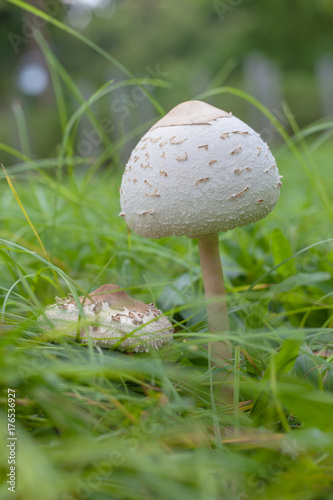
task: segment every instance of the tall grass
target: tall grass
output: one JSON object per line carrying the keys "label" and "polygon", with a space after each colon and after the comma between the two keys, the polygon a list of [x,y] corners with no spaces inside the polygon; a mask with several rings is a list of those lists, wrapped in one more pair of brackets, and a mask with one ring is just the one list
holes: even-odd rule
{"label": "tall grass", "polygon": [[[15,107],[21,150],[0,143],[0,149],[12,155],[14,161],[1,172],[0,249],[1,295],[0,378],[2,391],[0,467],[3,481],[0,487],[1,498],[11,498],[7,488],[7,387],[16,390],[17,470],[17,498],[22,499],[248,499],[331,499],[333,475],[333,381],[332,358],[333,309],[332,290],[333,236],[331,226],[332,205],[330,200],[333,186],[330,169],[333,147],[330,138],[331,123],[315,124],[300,132],[293,120],[291,137],[257,101],[233,88],[209,90],[206,96],[230,91],[250,101],[269,116],[286,141],[274,151],[284,181],[278,205],[269,217],[253,225],[220,235],[220,250],[224,265],[232,331],[225,334],[210,334],[213,340],[225,339],[235,347],[233,364],[228,370],[234,374],[224,384],[233,386],[234,400],[223,404],[223,392],[212,392],[213,375],[227,368],[210,367],[206,349],[208,325],[196,242],[183,237],[149,241],[129,232],[119,214],[119,188],[121,177],[121,147],[127,139],[138,138],[148,123],[116,143],[104,132],[91,104],[117,87],[111,81],[85,101],[69,73],[59,62],[39,34],[38,41],[50,66],[63,138],[55,158],[32,159],[25,124],[29,121],[21,108]],[[44,338],[37,320],[46,305],[54,302],[54,296],[72,293],[75,298],[105,283],[116,283],[138,299],[156,303],[175,324],[173,345],[154,353],[133,355],[79,344],[65,337]],[[84,114],[101,134],[104,150],[99,158],[82,158],[76,153],[77,123]],[[152,84],[127,74],[118,86]],[[81,39],[110,63],[115,61],[80,35]],[[35,8],[17,0],[9,2],[41,16]],[[78,101],[75,110],[67,104],[66,94]],[[69,28],[43,14],[44,18],[68,32]],[[150,95],[158,113],[163,108]],[[154,81],[154,85],[168,86],[166,82]]]}

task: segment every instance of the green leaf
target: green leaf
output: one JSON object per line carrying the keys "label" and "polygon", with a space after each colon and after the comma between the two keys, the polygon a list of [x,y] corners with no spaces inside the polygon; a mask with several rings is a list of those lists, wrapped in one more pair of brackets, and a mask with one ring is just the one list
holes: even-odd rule
{"label": "green leaf", "polygon": [[272,233],[271,240],[271,249],[275,266],[284,261],[288,260],[281,266],[276,269],[277,273],[285,278],[296,273],[295,263],[293,259],[286,260],[291,257],[293,253],[288,240],[282,232],[280,228],[275,228]]}
{"label": "green leaf", "polygon": [[305,353],[303,353],[297,357],[293,370],[297,377],[304,380],[312,383],[316,388],[320,387],[320,378],[318,368],[318,361],[309,348],[307,348]]}
{"label": "green leaf", "polygon": [[[299,351],[304,339],[304,335],[302,332],[298,332],[293,338],[289,338],[285,340],[280,351],[274,356],[275,360],[275,369],[277,378],[281,378],[291,371],[295,363],[299,353]],[[271,370],[271,364],[270,364],[264,375],[263,380],[267,380],[270,378]]]}
{"label": "green leaf", "polygon": [[246,329],[249,330],[259,331],[263,328],[264,324],[264,319],[268,312],[268,306],[271,298],[262,298],[259,302],[252,307],[251,313],[247,316],[245,321],[246,325]]}
{"label": "green leaf", "polygon": [[329,369],[326,375],[324,382],[324,388],[329,392],[333,392],[333,368]]}
{"label": "green leaf", "polygon": [[272,370],[278,381],[291,371],[296,360],[301,346],[303,342],[304,337],[302,333],[300,333],[291,338],[286,339],[283,344],[281,349],[278,353],[271,357],[271,361],[263,377],[261,384],[261,389],[254,401],[251,414],[254,415],[258,424],[269,421],[274,422],[277,416],[276,413],[275,405],[270,403],[274,400],[272,384]]}
{"label": "green leaf", "polygon": [[333,395],[315,389],[310,385],[295,381],[293,384],[280,384],[278,388],[278,395],[283,404],[285,405],[300,418],[304,425],[310,427],[317,427],[320,429],[333,432],[333,421],[332,417],[333,413]]}

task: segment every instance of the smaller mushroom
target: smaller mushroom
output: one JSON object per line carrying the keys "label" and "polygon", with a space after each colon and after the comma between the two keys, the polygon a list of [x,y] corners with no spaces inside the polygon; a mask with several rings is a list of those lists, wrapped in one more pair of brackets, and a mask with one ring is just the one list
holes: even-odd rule
{"label": "smaller mushroom", "polygon": [[[147,304],[141,301],[133,299],[116,285],[112,284],[105,284],[86,296],[79,297],[84,313],[84,324],[80,330],[80,339],[83,343],[87,341],[85,324],[89,329],[90,335],[93,343],[101,347],[107,348],[117,344],[117,348],[122,350],[129,349],[135,352],[147,352],[151,349],[158,349],[171,343],[173,328],[170,322],[154,304]],[[78,328],[79,314],[78,306],[72,296],[63,300],[56,297],[56,303],[48,307],[45,311],[45,316],[38,319],[44,329],[49,330],[53,327],[72,337],[76,337]]]}

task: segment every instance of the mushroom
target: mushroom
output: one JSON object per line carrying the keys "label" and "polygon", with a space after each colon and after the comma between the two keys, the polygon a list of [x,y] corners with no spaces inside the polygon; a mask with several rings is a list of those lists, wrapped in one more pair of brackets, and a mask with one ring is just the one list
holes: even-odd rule
{"label": "mushroom", "polygon": [[[208,304],[207,309],[210,332],[229,330],[229,324],[219,246],[218,233],[249,224],[263,218],[271,212],[279,197],[281,182],[274,158],[268,146],[252,128],[233,115],[200,101],[188,101],[178,105],[162,118],[144,135],[131,155],[122,178],[120,199],[122,214],[131,230],[144,237],[159,238],[174,235],[186,235],[191,238],[197,238],[205,292]],[[224,353],[227,358],[231,356],[231,350],[225,346]],[[131,169],[131,178],[127,173]],[[137,182],[133,183],[133,176]]]}
{"label": "mushroom", "polygon": [[[79,297],[83,309],[85,320],[84,324],[88,326],[92,342],[101,347],[108,347],[116,345],[120,349],[129,349],[135,352],[147,352],[151,349],[158,349],[170,343],[172,339],[173,327],[169,321],[153,303],[149,304],[133,299],[116,285],[112,284],[105,284],[86,296]],[[56,298],[56,304],[48,307],[45,311],[46,318],[40,317],[39,319],[45,329],[50,329],[52,324],[56,328],[71,336],[76,338],[79,316],[78,306],[72,296],[65,299]],[[80,341],[87,341],[85,329],[83,326],[80,330]]]}

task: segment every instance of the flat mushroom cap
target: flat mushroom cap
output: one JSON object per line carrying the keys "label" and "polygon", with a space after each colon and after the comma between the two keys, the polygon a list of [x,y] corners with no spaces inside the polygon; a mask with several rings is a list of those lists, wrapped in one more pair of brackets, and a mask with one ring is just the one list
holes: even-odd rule
{"label": "flat mushroom cap", "polygon": [[185,235],[192,237],[229,230],[239,226],[246,225],[265,217],[274,207],[279,197],[281,182],[275,160],[268,146],[252,128],[234,116],[210,105],[199,101],[188,101],[177,106],[151,128],[143,137],[132,152],[123,175],[120,193],[122,215],[131,229],[142,236],[156,238],[173,235]]}
{"label": "flat mushroom cap", "polygon": [[[125,337],[117,349],[130,349],[136,352],[148,351],[152,349],[158,349],[171,342],[173,330],[171,323],[153,304],[147,304],[141,301],[133,299],[116,285],[112,284],[106,284],[97,289],[86,297],[79,297],[84,313],[83,325],[80,331],[80,337],[81,341],[87,341],[86,328],[88,327],[93,343],[102,347],[111,347]],[[72,297],[63,300],[57,299],[57,303],[46,309],[45,314],[50,321],[46,321],[41,315],[39,319],[45,329],[55,328],[72,337],[76,338],[79,318],[79,313],[76,301]]]}

